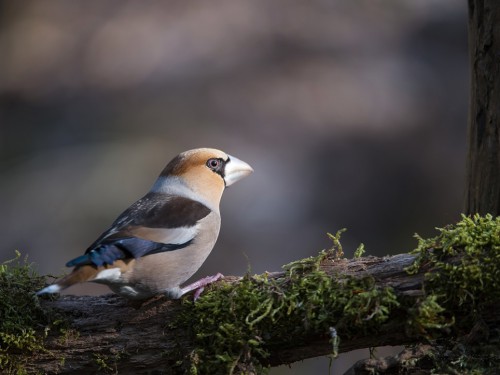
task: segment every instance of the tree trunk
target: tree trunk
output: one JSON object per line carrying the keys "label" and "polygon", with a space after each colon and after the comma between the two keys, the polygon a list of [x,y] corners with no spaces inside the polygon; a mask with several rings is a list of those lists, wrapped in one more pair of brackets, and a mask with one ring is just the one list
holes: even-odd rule
{"label": "tree trunk", "polygon": [[470,214],[477,213],[499,215],[500,211],[500,50],[500,3],[496,0],[469,0],[469,46],[471,73],[471,92],[468,129],[468,144],[465,213]]}

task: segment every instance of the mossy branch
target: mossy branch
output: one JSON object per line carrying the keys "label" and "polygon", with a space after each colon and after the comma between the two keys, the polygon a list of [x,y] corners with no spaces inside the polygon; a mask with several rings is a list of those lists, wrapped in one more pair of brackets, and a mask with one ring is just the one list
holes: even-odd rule
{"label": "mossy branch", "polygon": [[[270,366],[290,363],[307,358],[384,345],[404,345],[421,342],[445,343],[456,346],[467,341],[460,355],[439,366],[455,363],[464,368],[487,365],[491,368],[500,368],[497,344],[488,353],[470,354],[471,342],[494,343],[498,336],[500,316],[496,311],[500,293],[500,218],[474,216],[442,230],[436,238],[420,239],[418,247],[413,253],[380,258],[368,256],[348,260],[343,258],[339,232],[332,238],[334,247],[315,256],[285,265],[283,271],[239,278],[229,277],[213,286],[195,304],[188,298],[181,301],[169,301],[160,297],[147,301],[140,306],[134,306],[118,296],[82,297],[66,296],[53,300],[42,300],[41,305],[45,312],[37,323],[27,321],[25,326],[42,332],[36,346],[14,347],[4,336],[0,336],[0,367],[4,372],[77,374],[102,373],[137,374],[152,372],[166,374],[189,373],[193,374],[262,373]],[[4,330],[6,334],[20,332]]]}

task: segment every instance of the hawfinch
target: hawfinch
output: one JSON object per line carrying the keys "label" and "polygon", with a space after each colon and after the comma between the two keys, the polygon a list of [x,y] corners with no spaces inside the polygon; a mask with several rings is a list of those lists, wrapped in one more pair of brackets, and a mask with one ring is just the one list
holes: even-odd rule
{"label": "hawfinch", "polygon": [[36,294],[56,293],[76,283],[90,281],[108,285],[115,293],[131,299],[145,299],[161,293],[175,299],[192,290],[196,290],[195,299],[206,285],[218,279],[221,275],[205,278],[183,288],[179,287],[198,270],[210,253],[218,237],[221,219],[219,209],[220,199],[225,188],[253,172],[252,168],[246,163],[219,150],[207,148],[201,148],[184,152],[175,157],[164,169],[148,193],[124,211],[104,233],[86,250],[85,254],[68,262],[66,266],[75,268],[71,273],[55,283],[41,290]]}

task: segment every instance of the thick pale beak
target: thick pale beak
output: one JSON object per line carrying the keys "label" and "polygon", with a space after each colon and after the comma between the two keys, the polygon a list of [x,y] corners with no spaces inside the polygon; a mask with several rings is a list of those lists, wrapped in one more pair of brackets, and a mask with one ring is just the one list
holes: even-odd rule
{"label": "thick pale beak", "polygon": [[225,166],[224,175],[224,179],[227,187],[243,178],[253,172],[253,168],[250,165],[239,159],[228,154],[229,160]]}

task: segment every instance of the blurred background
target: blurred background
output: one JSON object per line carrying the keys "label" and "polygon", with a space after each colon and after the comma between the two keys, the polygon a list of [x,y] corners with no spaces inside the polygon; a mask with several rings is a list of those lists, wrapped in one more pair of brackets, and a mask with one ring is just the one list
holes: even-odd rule
{"label": "blurred background", "polygon": [[[0,262],[13,257],[15,248],[28,255],[41,273],[62,274],[66,261],[80,254],[122,211],[148,190],[165,164],[179,152],[196,147],[217,147],[253,165],[256,173],[227,190],[222,203],[222,229],[216,248],[196,277],[222,272],[227,275],[279,270],[281,265],[331,247],[326,233],[348,228],[342,239],[347,258],[362,241],[368,254],[381,256],[409,251],[415,247],[414,233],[434,235],[434,228],[457,220],[462,209],[464,186],[469,76],[468,70],[466,1],[444,0],[328,1],[324,0],[174,1],[21,0],[0,2],[0,221],[1,233]],[[328,372],[329,359],[322,358],[272,370],[272,374]],[[357,358],[368,358],[368,350],[345,355],[333,364],[333,373],[342,373]],[[105,293],[107,287],[88,285],[68,289],[68,293]]]}

